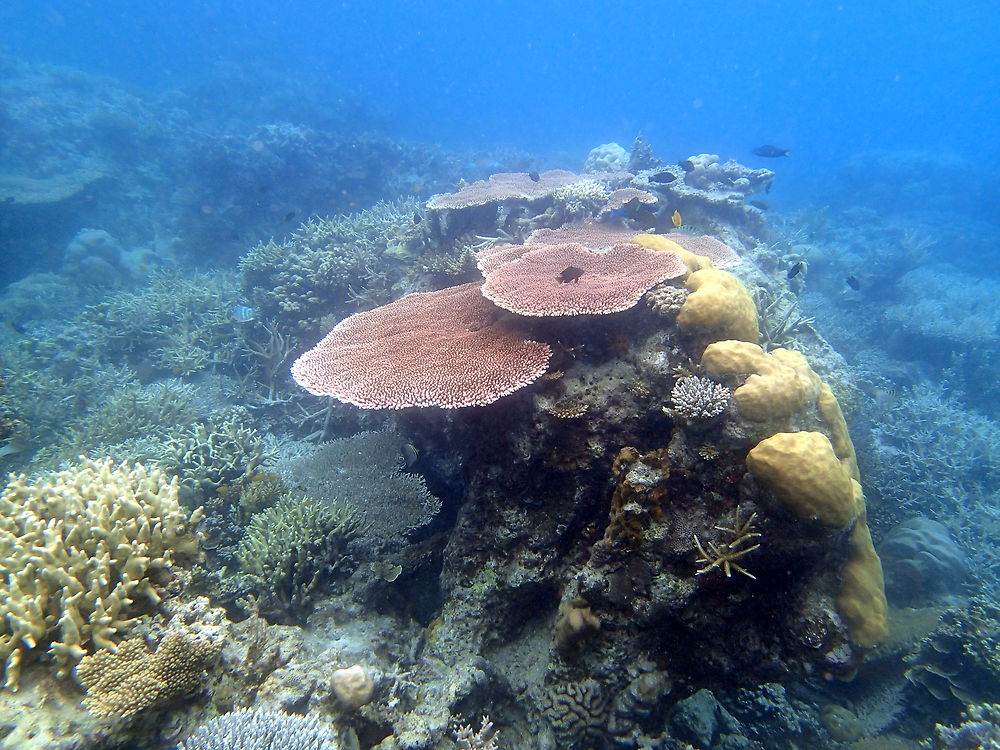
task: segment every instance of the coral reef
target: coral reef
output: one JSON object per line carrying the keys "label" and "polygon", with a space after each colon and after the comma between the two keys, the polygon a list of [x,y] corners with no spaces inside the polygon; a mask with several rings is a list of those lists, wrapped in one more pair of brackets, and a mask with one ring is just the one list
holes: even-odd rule
{"label": "coral reef", "polygon": [[703,423],[721,415],[729,405],[732,394],[729,388],[708,378],[692,376],[678,378],[670,392],[670,406],[673,413],[690,424]]}
{"label": "coral reef", "polygon": [[622,172],[629,171],[629,152],[617,143],[610,142],[591,149],[584,163],[582,171],[585,174],[607,172]]}
{"label": "coral reef", "polygon": [[360,665],[354,665],[350,667],[335,670],[331,676],[331,686],[339,704],[343,709],[354,710],[370,702],[374,692],[374,682],[371,674]]}
{"label": "coral reef", "polygon": [[409,534],[431,522],[441,508],[441,501],[429,492],[422,476],[404,471],[407,454],[416,450],[391,430],[365,432],[316,446],[298,447],[283,452],[275,467],[288,486],[302,488],[309,497],[321,499],[323,503],[348,508],[356,517],[365,519],[361,533],[366,543],[375,549],[398,546]]}
{"label": "coral reef", "polygon": [[956,544],[944,525],[925,517],[917,516],[895,526],[887,533],[878,546],[878,553],[885,571],[887,596],[898,606],[926,605],[958,593],[970,572],[970,562],[965,554]]}
{"label": "coral reef", "polygon": [[339,323],[318,345],[299,357],[291,367],[295,381],[316,395],[328,395],[362,407],[399,409],[410,406],[440,406],[452,408],[490,403],[533,382],[546,371],[552,351],[548,345],[524,338],[494,315],[492,306],[480,293],[479,284],[468,284],[433,292],[409,295],[398,301],[372,311],[356,314]]}
{"label": "coral reef", "polygon": [[252,517],[236,550],[241,567],[254,581],[263,612],[282,621],[297,621],[305,619],[310,613],[315,598],[324,592],[333,579],[349,575],[356,564],[348,552],[348,544],[363,531],[363,522],[350,509],[330,501],[320,503],[305,497],[290,495],[280,499],[276,504]]}
{"label": "coral reef", "polygon": [[148,366],[167,374],[187,376],[232,361],[235,342],[230,311],[239,297],[234,275],[209,272],[190,275],[172,270],[157,272],[142,290],[117,292],[91,308],[82,320],[98,325],[100,333],[95,346],[99,355],[106,358],[121,358],[133,364],[145,361]]}
{"label": "coral reef", "polygon": [[411,198],[392,203],[382,202],[357,214],[307,220],[285,241],[277,242],[273,239],[253,247],[239,262],[243,286],[254,307],[264,319],[272,321],[283,331],[298,335],[315,333],[330,315],[339,316],[350,309],[388,301],[403,272],[402,260],[407,259],[417,241],[415,220],[420,221],[417,205]]}
{"label": "coral reef", "polygon": [[76,668],[76,676],[87,691],[85,705],[95,715],[127,720],[142,711],[167,703],[201,688],[205,682],[206,670],[221,650],[221,643],[205,639],[195,639],[174,631],[165,636],[154,652],[150,652],[142,639],[134,638],[121,643],[114,651],[104,650],[83,657]]}
{"label": "coral reef", "polygon": [[774,180],[774,173],[766,169],[752,170],[732,160],[721,162],[717,155],[700,154],[681,161],[668,169],[675,179],[665,183],[651,178],[660,168],[646,169],[637,173],[631,185],[657,195],[661,206],[666,209],[656,227],[665,231],[669,226],[669,214],[676,210],[683,216],[685,222],[714,231],[723,229],[735,233],[742,239],[766,237],[767,231],[762,212],[744,202],[753,193],[767,191]]}
{"label": "coral reef", "polygon": [[908,666],[905,677],[913,683],[921,686],[938,701],[972,703],[997,702],[1000,697],[1000,608],[988,598],[977,597],[966,606],[949,609],[941,617],[936,629],[922,641],[907,658]]}
{"label": "coral reef", "polygon": [[925,743],[924,747],[935,750],[993,750],[1000,747],[1000,703],[971,705],[963,711],[962,723],[956,727],[945,726],[940,724],[936,726],[934,739]]}
{"label": "coral reef", "polygon": [[150,578],[155,571],[168,571],[175,560],[193,557],[199,548],[194,528],[201,516],[200,511],[188,512],[179,505],[177,481],[138,465],[116,465],[109,458],[101,463],[83,459],[76,467],[29,481],[24,475],[12,476],[2,494],[0,520],[4,537],[3,568],[7,573],[2,600],[3,611],[0,655],[5,658],[5,686],[16,689],[23,662],[44,647],[63,677],[89,652],[114,648],[119,637],[134,621],[135,607],[141,600],[157,601],[161,598]]}
{"label": "coral reef", "polygon": [[217,413],[211,420],[189,425],[172,433],[160,448],[155,462],[168,473],[182,477],[181,484],[200,499],[225,486],[237,486],[246,482],[264,465],[274,457],[274,451],[264,445],[262,437],[250,424],[248,415],[237,410],[228,410]]}
{"label": "coral reef", "polygon": [[314,716],[303,716],[277,711],[254,708],[246,708],[232,711],[210,720],[181,743],[180,750],[338,750],[340,746],[333,731]]}
{"label": "coral reef", "polygon": [[498,265],[485,275],[486,279],[481,291],[483,296],[502,308],[523,316],[568,316],[586,314],[608,314],[622,311],[634,306],[650,288],[665,281],[677,278],[686,272],[686,266],[676,253],[650,250],[630,243],[620,243],[601,253],[596,253],[579,244],[540,245],[516,259]]}

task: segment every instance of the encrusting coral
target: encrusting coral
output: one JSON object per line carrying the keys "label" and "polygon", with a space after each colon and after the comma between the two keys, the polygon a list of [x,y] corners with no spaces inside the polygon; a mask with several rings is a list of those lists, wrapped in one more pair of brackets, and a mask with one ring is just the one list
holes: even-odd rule
{"label": "encrusting coral", "polygon": [[133,608],[139,600],[159,601],[160,597],[150,580],[151,571],[170,568],[176,561],[196,556],[200,542],[194,528],[202,516],[200,509],[189,513],[178,501],[178,483],[157,470],[148,471],[144,466],[82,459],[79,464],[67,470],[51,473],[33,481],[22,475],[12,475],[0,499],[0,563],[5,577],[0,586],[0,656],[6,659],[5,686],[16,690],[22,665],[29,654],[44,647],[64,678],[86,653],[101,649],[115,649],[118,636],[133,623]]}
{"label": "encrusting coral", "polygon": [[198,689],[204,682],[206,670],[222,648],[222,642],[204,638],[196,638],[176,631],[166,634],[154,652],[150,652],[142,638],[133,638],[120,645],[115,651],[103,650],[83,658],[76,670],[77,677],[88,692],[84,702],[88,709],[97,716],[127,719],[144,710],[183,696]]}

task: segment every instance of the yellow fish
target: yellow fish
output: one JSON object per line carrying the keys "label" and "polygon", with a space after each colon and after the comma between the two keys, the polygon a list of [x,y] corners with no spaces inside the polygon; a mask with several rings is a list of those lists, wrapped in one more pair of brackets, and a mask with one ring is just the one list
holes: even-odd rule
{"label": "yellow fish", "polygon": [[683,220],[681,215],[677,209],[672,213],[671,219],[674,227],[677,228],[681,227],[683,224]]}

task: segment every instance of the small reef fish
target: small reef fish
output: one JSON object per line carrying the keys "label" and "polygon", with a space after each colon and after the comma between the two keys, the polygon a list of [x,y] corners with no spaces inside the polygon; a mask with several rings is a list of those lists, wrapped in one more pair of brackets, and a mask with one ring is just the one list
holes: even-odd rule
{"label": "small reef fish", "polygon": [[412,219],[413,223],[418,224],[422,222],[422,218],[419,212],[415,212]]}
{"label": "small reef fish", "polygon": [[537,171],[533,171],[528,173],[529,178],[532,182],[536,182],[536,183],[540,181],[540,175]]}
{"label": "small reef fish", "polygon": [[578,267],[573,266],[569,266],[560,273],[557,277],[559,283],[567,283],[571,282],[578,283],[579,278],[584,274],[584,270]]}
{"label": "small reef fish", "polygon": [[671,218],[672,223],[675,228],[680,228],[683,224],[683,219],[679,211],[675,210],[672,215]]}
{"label": "small reef fish", "polygon": [[662,184],[669,184],[677,179],[677,175],[669,171],[663,171],[650,175],[648,178],[650,182]]}
{"label": "small reef fish", "polygon": [[694,171],[695,167],[693,162],[689,159],[687,159],[678,161],[678,165],[686,172],[690,172]]}
{"label": "small reef fish", "polygon": [[284,217],[283,222],[289,222],[297,215],[297,211],[293,209],[287,213]]}
{"label": "small reef fish", "polygon": [[803,261],[798,261],[791,266],[788,270],[786,275],[789,280],[794,278],[805,269],[806,265]]}
{"label": "small reef fish", "polygon": [[252,322],[256,317],[256,313],[254,309],[245,305],[239,305],[230,310],[230,316],[231,320],[237,323],[243,323]]}
{"label": "small reef fish", "polygon": [[27,444],[16,438],[12,438],[7,443],[0,447],[0,458],[24,452],[28,448]]}
{"label": "small reef fish", "polygon": [[405,466],[408,468],[412,466],[417,460],[419,456],[417,448],[411,443],[403,443],[401,446],[401,451],[404,461]]}
{"label": "small reef fish", "polygon": [[762,201],[756,200],[748,200],[747,204],[762,211],[766,211],[770,210],[770,205]]}
{"label": "small reef fish", "polygon": [[766,144],[755,148],[751,151],[754,155],[767,158],[772,158],[785,157],[789,156],[789,151],[772,145]]}
{"label": "small reef fish", "polygon": [[858,279],[854,275],[850,275],[845,278],[845,282],[851,289],[856,291],[860,290],[861,285]]}

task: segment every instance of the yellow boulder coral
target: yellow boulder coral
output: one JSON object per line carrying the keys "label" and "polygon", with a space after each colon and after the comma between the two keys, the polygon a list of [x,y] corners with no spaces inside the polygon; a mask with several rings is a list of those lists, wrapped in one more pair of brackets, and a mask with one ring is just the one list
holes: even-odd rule
{"label": "yellow boulder coral", "polygon": [[837,455],[850,473],[853,479],[860,481],[860,474],[857,463],[855,449],[848,430],[845,418],[838,401],[831,388],[825,383],[821,383],[818,399],[818,406],[820,413],[830,430],[834,449]]}
{"label": "yellow boulder coral", "polygon": [[177,480],[143,467],[81,459],[80,465],[30,481],[23,475],[12,476],[0,497],[0,658],[5,659],[5,686],[16,690],[22,662],[29,651],[46,645],[61,677],[66,675],[87,652],[115,647],[118,634],[132,624],[132,607],[138,599],[159,599],[147,576],[151,570],[170,567],[176,554],[195,554],[199,542],[193,528],[201,516],[200,509],[190,513],[179,504]]}
{"label": "yellow boulder coral", "polygon": [[713,268],[704,268],[690,274],[685,283],[686,288],[691,292],[678,314],[677,321],[680,328],[690,334],[708,337],[713,340],[732,339],[755,343],[759,340],[758,320],[755,305],[749,293],[741,282],[730,273]]}
{"label": "yellow boulder coral", "polygon": [[863,647],[873,647],[888,635],[887,616],[887,604],[884,592],[884,581],[880,560],[874,548],[870,532],[864,517],[855,525],[850,537],[850,555],[841,572],[841,588],[837,601],[837,609],[847,624],[852,637]]}
{"label": "yellow boulder coral", "polygon": [[709,344],[702,356],[702,364],[708,374],[714,376],[738,374],[749,374],[744,384],[734,390],[734,400],[741,415],[747,419],[760,422],[788,418],[802,409],[821,393],[821,382],[802,354],[796,351],[776,349],[768,354],[755,344],[744,341],[725,340]]}
{"label": "yellow boulder coral", "polygon": [[670,250],[680,256],[691,272],[684,285],[691,292],[678,314],[677,324],[689,334],[707,338],[711,340],[734,339],[756,343],[760,336],[756,307],[749,293],[741,282],[732,274],[715,268],[710,258],[690,252],[675,242],[660,235],[640,234],[632,238],[632,242],[641,246],[660,251]]}
{"label": "yellow boulder coral", "polygon": [[863,512],[863,495],[859,485],[838,458],[829,439],[820,432],[803,431],[792,433],[779,433],[759,442],[747,455],[747,466],[778,499],[799,518],[816,520],[826,525],[842,527],[854,521]]}

